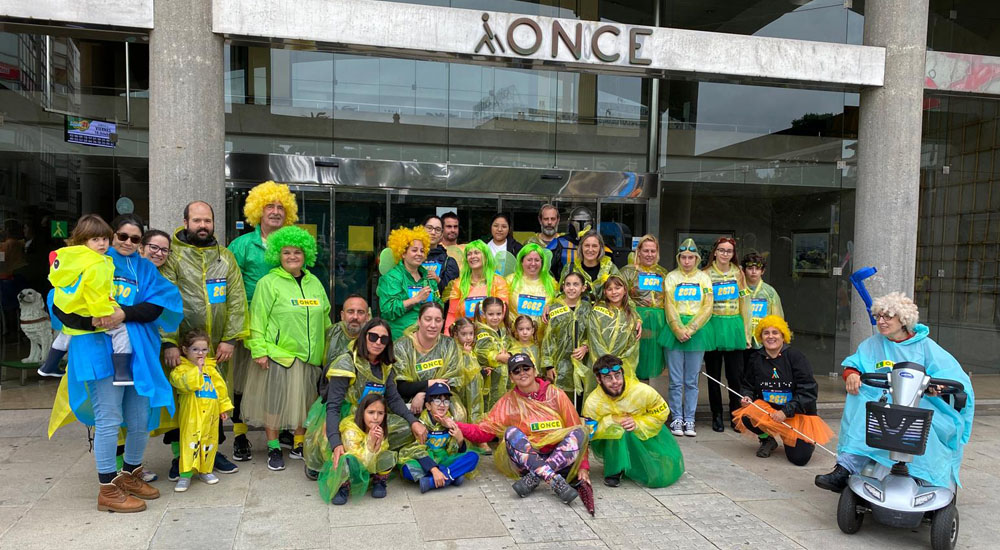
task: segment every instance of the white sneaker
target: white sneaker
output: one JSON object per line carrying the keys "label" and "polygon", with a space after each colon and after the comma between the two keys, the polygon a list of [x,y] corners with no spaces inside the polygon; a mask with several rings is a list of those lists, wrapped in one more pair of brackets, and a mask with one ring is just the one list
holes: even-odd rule
{"label": "white sneaker", "polygon": [[694,426],[695,426],[694,422],[684,422],[683,425],[683,432],[682,432],[684,436],[693,437],[697,436]]}
{"label": "white sneaker", "polygon": [[212,473],[205,473],[203,474],[199,474],[199,479],[205,483],[210,485],[215,484],[219,482],[219,478]]}
{"label": "white sneaker", "polygon": [[672,435],[677,436],[683,436],[684,434],[682,421],[679,419],[675,419],[670,423],[669,428]]}
{"label": "white sneaker", "polygon": [[177,481],[174,490],[176,492],[184,492],[188,490],[191,484],[191,478],[187,477],[180,477]]}

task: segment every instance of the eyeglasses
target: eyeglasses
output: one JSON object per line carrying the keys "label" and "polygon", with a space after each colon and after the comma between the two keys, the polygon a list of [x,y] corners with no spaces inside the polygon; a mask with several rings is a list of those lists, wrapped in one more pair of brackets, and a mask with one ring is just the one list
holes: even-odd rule
{"label": "eyeglasses", "polygon": [[693,252],[697,253],[698,252],[698,248],[696,246],[692,245],[687,247],[682,246],[678,248],[678,252],[680,253],[685,252]]}
{"label": "eyeglasses", "polygon": [[875,313],[877,314],[873,314],[873,316],[876,321],[884,319],[884,320],[889,321],[895,318],[896,316],[897,315],[886,313]]}
{"label": "eyeglasses", "polygon": [[523,372],[526,372],[535,368],[529,365],[521,365],[517,365],[510,369],[510,374],[517,375]]}
{"label": "eyeglasses", "polygon": [[599,369],[598,372],[601,375],[608,375],[612,373],[618,373],[622,371],[622,365],[612,365],[614,366]]}
{"label": "eyeglasses", "polygon": [[731,255],[735,252],[734,251],[733,249],[725,249],[717,248],[716,251],[717,254],[726,254]]}
{"label": "eyeglasses", "polygon": [[129,241],[133,244],[139,244],[141,241],[141,236],[130,235],[123,232],[119,232],[115,234],[117,239],[122,242]]}
{"label": "eyeglasses", "polygon": [[150,243],[146,245],[148,247],[150,255],[157,254],[168,255],[170,251],[170,247],[161,247],[155,244]]}
{"label": "eyeglasses", "polygon": [[451,402],[450,398],[442,396],[436,396],[430,399],[430,403],[435,404],[441,404],[447,406],[449,406]]}
{"label": "eyeglasses", "polygon": [[443,231],[442,228],[438,227],[428,226],[425,225],[424,227],[427,232],[430,233],[440,233]]}
{"label": "eyeglasses", "polygon": [[390,341],[390,335],[380,335],[376,333],[372,332],[367,332],[367,340],[371,343],[379,342],[383,345],[389,345]]}

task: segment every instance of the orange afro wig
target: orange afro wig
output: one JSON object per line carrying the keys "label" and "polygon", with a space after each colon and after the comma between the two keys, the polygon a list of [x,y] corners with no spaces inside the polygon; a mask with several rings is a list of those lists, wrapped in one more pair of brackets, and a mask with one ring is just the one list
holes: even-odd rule
{"label": "orange afro wig", "polygon": [[398,261],[413,242],[418,240],[423,243],[425,254],[430,252],[430,238],[425,229],[421,226],[411,228],[401,227],[390,232],[387,245],[392,252],[397,261]]}
{"label": "orange afro wig", "polygon": [[273,202],[280,202],[284,208],[286,217],[284,226],[294,225],[298,220],[297,212],[298,208],[295,197],[287,185],[275,183],[274,181],[266,181],[252,188],[248,194],[244,208],[244,215],[247,222],[252,226],[258,226],[262,217],[264,207]]}

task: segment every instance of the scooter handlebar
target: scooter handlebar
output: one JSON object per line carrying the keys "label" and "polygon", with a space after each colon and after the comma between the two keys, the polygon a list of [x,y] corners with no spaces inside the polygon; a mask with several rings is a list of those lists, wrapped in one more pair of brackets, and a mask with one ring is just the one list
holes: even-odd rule
{"label": "scooter handlebar", "polygon": [[956,394],[964,392],[964,385],[957,381],[946,379],[931,378],[928,386],[939,386],[943,388],[940,392],[942,394]]}
{"label": "scooter handlebar", "polygon": [[888,379],[888,375],[884,373],[861,373],[861,382],[866,385],[882,389],[889,389],[890,385]]}

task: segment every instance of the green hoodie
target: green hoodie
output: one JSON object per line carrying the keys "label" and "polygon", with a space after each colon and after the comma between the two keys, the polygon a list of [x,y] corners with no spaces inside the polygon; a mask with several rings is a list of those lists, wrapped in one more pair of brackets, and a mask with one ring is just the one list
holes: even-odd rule
{"label": "green hoodie", "polygon": [[286,367],[290,367],[296,358],[307,364],[321,365],[325,359],[326,331],[332,324],[329,316],[331,307],[324,287],[320,281],[305,268],[300,282],[282,267],[275,267],[258,282],[251,308],[251,316],[249,347],[254,358],[267,357]]}
{"label": "green hoodie", "polygon": [[426,271],[422,266],[418,268],[421,278],[416,282],[400,260],[391,270],[380,278],[377,289],[381,317],[389,323],[394,341],[402,337],[405,330],[416,323],[420,304],[415,304],[409,307],[404,307],[403,302],[411,297],[411,289],[418,289],[423,286],[427,286],[432,289],[431,300],[441,304],[441,298],[437,283],[428,277]]}
{"label": "green hoodie", "polygon": [[253,232],[242,235],[231,242],[228,247],[235,257],[243,276],[243,281],[248,303],[252,302],[256,285],[261,278],[268,274],[272,266],[265,261],[266,246],[262,237],[260,228],[258,225]]}

